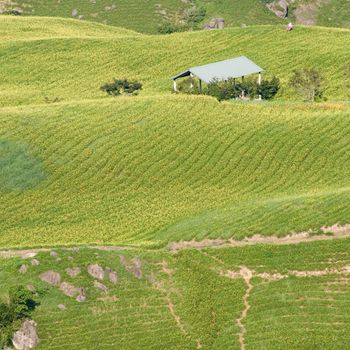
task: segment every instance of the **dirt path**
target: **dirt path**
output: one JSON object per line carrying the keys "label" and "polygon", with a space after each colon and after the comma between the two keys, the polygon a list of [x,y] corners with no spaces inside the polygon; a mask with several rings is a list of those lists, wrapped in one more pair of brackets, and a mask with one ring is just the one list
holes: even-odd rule
{"label": "dirt path", "polygon": [[242,266],[240,271],[239,273],[242,278],[247,286],[246,292],[243,298],[244,306],[244,308],[241,314],[241,315],[236,321],[240,329],[239,336],[240,349],[245,350],[245,337],[246,329],[243,323],[243,322],[247,315],[249,308],[250,310],[249,297],[251,292],[253,288],[253,286],[250,281],[253,276],[253,274],[251,270],[246,267]]}
{"label": "dirt path", "polygon": [[293,244],[297,244],[305,242],[309,242],[331,240],[350,237],[350,225],[346,225],[342,226],[338,225],[334,225],[329,227],[322,227],[321,230],[324,234],[316,235],[312,235],[308,232],[294,233],[284,237],[268,236],[255,235],[251,237],[241,240],[227,239],[229,240],[217,239],[212,240],[208,239],[200,241],[183,241],[170,243],[167,248],[173,252],[179,251],[185,249],[197,249],[214,248],[237,247],[260,244],[284,245]]}
{"label": "dirt path", "polygon": [[[324,241],[350,237],[350,224],[341,226],[337,224],[329,227],[322,227],[321,230],[324,234],[316,235],[312,235],[308,232],[294,233],[284,237],[268,236],[255,235],[251,237],[242,240],[226,239],[208,239],[200,241],[183,241],[170,243],[166,248],[172,252],[175,252],[186,249],[224,248],[229,247],[238,247],[261,244],[284,245],[293,244],[297,244],[305,242]],[[0,250],[0,258],[8,258],[19,257],[28,258],[33,257],[40,252],[47,252],[55,249],[59,249],[69,251],[79,250],[81,248],[108,251],[118,251],[132,249],[137,249],[136,245],[132,247],[124,246],[84,246],[78,247],[61,247],[24,249],[18,250],[14,249],[4,250]]]}

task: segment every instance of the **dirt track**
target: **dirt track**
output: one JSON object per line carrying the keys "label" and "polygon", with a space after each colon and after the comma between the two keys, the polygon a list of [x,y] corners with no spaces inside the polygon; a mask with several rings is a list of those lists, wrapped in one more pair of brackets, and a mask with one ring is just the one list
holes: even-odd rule
{"label": "dirt track", "polygon": [[[342,226],[336,225],[321,228],[321,231],[325,234],[317,235],[311,235],[307,232],[290,234],[284,237],[268,236],[255,235],[251,237],[240,240],[229,239],[227,240],[219,239],[196,241],[183,241],[170,243],[167,247],[168,251],[175,252],[186,249],[224,248],[227,247],[238,247],[261,244],[280,245],[297,244],[305,242],[324,241],[350,237],[350,224]],[[71,251],[80,249],[80,247],[62,248],[58,247],[46,248],[37,248],[21,250],[0,250],[0,258],[9,258],[18,257],[29,258],[33,257],[40,252],[50,251],[54,249],[61,249]],[[90,249],[110,251],[117,251],[129,249],[131,247],[111,246],[81,246]]]}

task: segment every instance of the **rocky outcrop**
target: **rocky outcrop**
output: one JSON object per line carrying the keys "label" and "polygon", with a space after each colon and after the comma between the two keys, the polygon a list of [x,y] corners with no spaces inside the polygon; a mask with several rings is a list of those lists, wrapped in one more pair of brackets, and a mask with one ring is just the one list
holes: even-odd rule
{"label": "rocky outcrop", "polygon": [[31,320],[27,320],[25,321],[24,321],[20,329],[16,332],[14,334],[12,342],[15,349],[24,350],[31,349],[36,346],[39,342],[40,341],[38,336],[36,327],[37,325],[35,321]]}
{"label": "rocky outcrop", "polygon": [[267,4],[266,6],[277,16],[281,18],[287,18],[289,14],[289,8],[292,3],[296,1],[294,0],[275,0],[272,2]]}
{"label": "rocky outcrop", "polygon": [[91,264],[93,265],[89,265],[87,269],[89,274],[93,277],[97,279],[103,280],[105,275],[104,269],[100,266],[97,264]]}
{"label": "rocky outcrop", "polygon": [[39,278],[43,281],[51,285],[56,285],[56,286],[60,284],[61,278],[60,274],[56,272],[52,271],[48,271],[39,275]]}
{"label": "rocky outcrop", "polygon": [[220,29],[224,29],[225,25],[225,23],[224,18],[215,18],[211,20],[211,21],[204,25],[203,29],[208,30]]}

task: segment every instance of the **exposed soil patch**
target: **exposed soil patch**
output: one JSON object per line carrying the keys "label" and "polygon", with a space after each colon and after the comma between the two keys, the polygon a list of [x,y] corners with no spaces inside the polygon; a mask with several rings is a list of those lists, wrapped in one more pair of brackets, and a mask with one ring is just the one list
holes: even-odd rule
{"label": "exposed soil patch", "polygon": [[108,291],[108,288],[102,283],[96,280],[94,282],[94,287],[95,287],[101,290],[105,293],[109,292]]}
{"label": "exposed soil patch", "polygon": [[239,274],[243,279],[247,287],[246,292],[243,298],[244,308],[241,314],[241,315],[236,321],[240,329],[239,336],[240,349],[245,350],[245,337],[246,329],[243,323],[243,322],[247,315],[249,308],[250,310],[249,297],[251,292],[253,288],[253,286],[250,281],[253,276],[253,274],[251,270],[246,267],[242,266],[240,270]]}
{"label": "exposed soil patch", "polygon": [[74,277],[73,278],[78,276],[81,272],[80,268],[78,267],[74,267],[76,268],[69,268],[65,269],[65,271],[70,277]]}
{"label": "exposed soil patch", "polygon": [[142,264],[140,259],[137,257],[134,258],[129,261],[124,257],[126,256],[120,256],[120,261],[121,263],[129,273],[133,274],[135,277],[139,279],[142,278],[142,273],[141,268]]}

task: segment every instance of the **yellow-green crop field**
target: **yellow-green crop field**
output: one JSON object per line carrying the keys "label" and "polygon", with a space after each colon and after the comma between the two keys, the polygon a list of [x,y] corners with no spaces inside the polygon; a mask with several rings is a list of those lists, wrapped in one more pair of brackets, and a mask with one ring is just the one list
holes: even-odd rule
{"label": "yellow-green crop field", "polygon": [[[298,27],[290,34],[280,26],[257,26],[209,32],[192,32],[163,36],[142,35],[128,30],[71,20],[43,18],[15,18],[2,16],[0,20],[0,277],[0,310],[4,310],[12,287],[25,286],[35,292],[38,303],[30,316],[36,323],[40,342],[35,349],[111,349],[218,349],[299,349],[345,350],[349,343],[349,279],[350,273],[349,238],[296,244],[168,250],[174,242],[196,240],[217,244],[206,239],[240,240],[255,235],[283,237],[293,232],[320,233],[323,227],[350,224],[350,108],[346,72],[350,49],[350,30]],[[170,77],[190,67],[244,54],[264,68],[266,77],[278,76],[283,86],[274,102],[220,102],[208,96],[172,94]],[[327,102],[306,103],[287,86],[294,68],[315,67],[324,73]],[[107,97],[99,88],[114,78],[138,79],[144,87],[138,96]],[[48,285],[42,277],[47,272],[59,274],[60,281]],[[104,276],[95,278],[87,269],[97,263]],[[84,296],[84,300],[75,300],[77,291]],[[29,247],[29,251],[3,250]],[[0,323],[0,345],[4,341]],[[38,251],[34,247],[47,247]]]}
{"label": "yellow-green crop field", "polygon": [[[84,244],[108,244],[163,245],[170,241],[211,238],[241,238],[258,233],[284,235],[292,231],[319,230],[321,226],[350,222],[349,197],[349,103],[340,101],[347,97],[345,70],[349,49],[350,30],[298,28],[288,39],[289,45],[280,45],[286,34],[280,27],[266,26],[210,32],[183,33],[164,37],[141,35],[97,24],[87,24],[72,20],[4,17],[0,24],[8,33],[1,45],[0,88],[0,160],[1,164],[0,247]],[[294,68],[307,65],[320,67],[328,78],[327,89],[328,103],[306,104],[285,87],[276,101],[271,103],[219,103],[210,97],[198,96],[172,95],[170,76],[188,67],[245,53],[265,68],[267,76],[278,75],[285,83]],[[140,80],[145,85],[139,97],[107,98],[98,88],[114,77],[126,77]]]}

